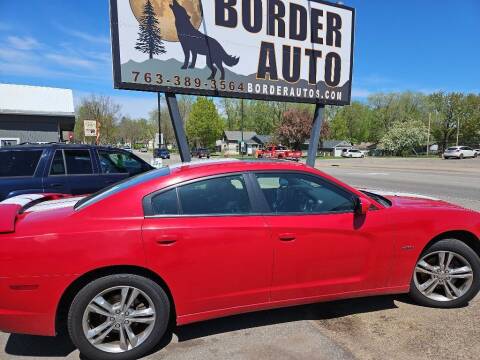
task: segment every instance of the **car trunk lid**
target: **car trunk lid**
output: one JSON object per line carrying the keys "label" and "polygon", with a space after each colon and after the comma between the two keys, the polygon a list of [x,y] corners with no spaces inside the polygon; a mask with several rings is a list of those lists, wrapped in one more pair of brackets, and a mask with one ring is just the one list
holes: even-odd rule
{"label": "car trunk lid", "polygon": [[27,194],[10,198],[0,202],[0,233],[10,233],[15,232],[15,227],[18,216],[27,211],[32,212],[43,211],[72,206],[81,198],[77,197],[75,198],[70,195],[58,194]]}

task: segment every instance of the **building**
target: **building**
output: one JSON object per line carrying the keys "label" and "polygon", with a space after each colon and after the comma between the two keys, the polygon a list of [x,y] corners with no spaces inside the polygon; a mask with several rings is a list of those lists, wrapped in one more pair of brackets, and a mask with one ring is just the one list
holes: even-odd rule
{"label": "building", "polygon": [[20,85],[6,84],[0,84],[0,147],[25,143],[39,143],[57,142],[65,140],[62,132],[73,132],[75,124],[75,116],[72,90],[66,89],[52,88]]}
{"label": "building", "polygon": [[[221,147],[221,151],[228,155],[236,155],[240,154],[240,148],[242,140],[242,131],[225,131],[222,140],[218,143]],[[249,155],[253,155],[258,148],[262,145],[253,138],[257,136],[256,132],[248,131],[243,131],[243,142],[245,143],[245,147],[244,152]]]}
{"label": "building", "polygon": [[345,140],[324,140],[326,141],[322,141],[319,147],[319,152],[322,152],[327,154],[328,155],[336,157],[340,157],[342,154],[343,150],[348,149],[352,149],[353,147],[351,143]]}

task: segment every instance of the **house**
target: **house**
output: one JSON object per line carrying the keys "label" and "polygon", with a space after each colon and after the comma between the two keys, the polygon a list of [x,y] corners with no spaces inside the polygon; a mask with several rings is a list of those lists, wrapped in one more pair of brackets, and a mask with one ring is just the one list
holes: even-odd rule
{"label": "house", "polygon": [[73,132],[75,124],[75,116],[72,90],[64,89],[30,86],[7,84],[0,84],[0,147],[15,145],[28,142],[37,143],[60,142],[69,139],[64,139],[63,132]]}
{"label": "house", "polygon": [[265,147],[272,143],[274,139],[272,135],[255,135],[252,139],[261,145],[261,147]]}
{"label": "house", "polygon": [[244,131],[242,136],[242,131],[224,131],[224,134],[222,140],[217,142],[217,147],[220,147],[222,152],[223,152],[227,155],[239,155],[242,139],[245,145],[243,152],[246,154],[251,155],[255,154],[256,150],[260,148],[262,145],[259,141],[254,138],[258,136],[256,132],[248,131]]}
{"label": "house", "polygon": [[322,141],[319,147],[319,152],[322,152],[330,156],[339,157],[341,156],[344,149],[351,149],[353,148],[352,144],[348,141],[344,140],[326,140]]}

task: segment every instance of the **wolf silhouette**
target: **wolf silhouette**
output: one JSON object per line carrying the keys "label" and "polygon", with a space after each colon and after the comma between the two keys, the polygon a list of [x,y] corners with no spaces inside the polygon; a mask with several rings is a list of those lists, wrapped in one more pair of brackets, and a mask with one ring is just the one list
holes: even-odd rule
{"label": "wolf silhouette", "polygon": [[[211,70],[211,76],[207,79],[214,80],[218,69],[221,73],[221,80],[224,80],[225,76],[224,64],[230,67],[237,65],[239,61],[239,57],[235,57],[228,54],[217,40],[202,33],[193,26],[191,22],[190,17],[185,9],[175,0],[169,5],[175,17],[175,24],[179,40],[181,44],[185,57],[184,63],[181,69],[195,68],[196,61],[198,55],[205,55],[208,68]],[[192,60],[189,66],[190,56],[190,52],[192,55]]]}

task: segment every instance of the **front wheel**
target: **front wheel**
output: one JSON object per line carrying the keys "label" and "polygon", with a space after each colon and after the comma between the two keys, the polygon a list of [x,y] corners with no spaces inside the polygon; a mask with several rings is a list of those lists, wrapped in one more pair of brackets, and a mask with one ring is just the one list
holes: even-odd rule
{"label": "front wheel", "polygon": [[86,358],[104,360],[131,360],[140,358],[153,349],[159,342],[167,330],[170,311],[170,303],[165,291],[156,283],[149,279],[140,276],[129,274],[121,274],[102,277],[90,283],[80,290],[71,305],[68,317],[68,329],[72,341]]}
{"label": "front wheel", "polygon": [[422,305],[441,308],[453,308],[467,305],[469,301],[475,297],[480,289],[480,258],[469,246],[457,239],[446,239],[435,243],[423,252],[415,267],[411,283],[410,296],[418,303]]}

